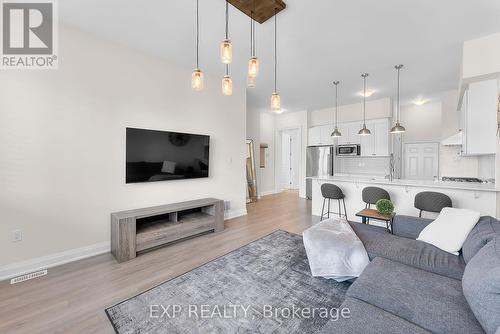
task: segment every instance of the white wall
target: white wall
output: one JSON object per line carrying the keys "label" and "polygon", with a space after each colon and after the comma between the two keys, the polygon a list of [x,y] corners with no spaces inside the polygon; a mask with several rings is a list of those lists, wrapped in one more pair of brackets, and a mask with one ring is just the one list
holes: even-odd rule
{"label": "white wall", "polygon": [[259,193],[262,195],[270,194],[275,192],[275,161],[274,157],[275,145],[275,115],[261,111],[260,116],[260,142],[268,145],[266,152],[266,161],[265,168],[259,168]]}
{"label": "white wall", "polygon": [[[59,35],[60,55],[59,69],[44,71],[3,71],[0,77],[0,208],[3,217],[0,226],[0,266],[95,244],[110,242],[110,212],[212,196],[230,201],[233,212],[245,212],[245,109],[246,105],[244,83],[235,82],[234,95],[230,97],[221,96],[219,79],[207,77],[204,92],[193,92],[190,87],[191,69],[181,69],[158,58],[151,57],[87,34],[61,26]],[[205,179],[125,185],[125,130],[126,126],[207,134],[211,136],[210,161],[210,177]],[[11,243],[11,231],[21,229],[24,233],[24,241]]]}
{"label": "white wall", "polygon": [[[366,102],[366,118],[368,119],[387,118],[392,117],[392,113],[391,98],[382,98],[384,99],[371,100]],[[361,103],[339,106],[338,113],[338,122],[346,122],[363,120],[363,104]],[[309,111],[308,126],[310,127],[322,125],[331,124],[334,122],[334,107],[330,108]]]}

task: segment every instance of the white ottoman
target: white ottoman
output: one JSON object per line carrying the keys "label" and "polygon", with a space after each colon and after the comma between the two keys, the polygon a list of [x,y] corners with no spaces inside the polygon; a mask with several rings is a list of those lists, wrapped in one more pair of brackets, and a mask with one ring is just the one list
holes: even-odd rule
{"label": "white ottoman", "polygon": [[339,282],[358,277],[369,263],[369,259],[366,251],[362,243],[346,220],[342,218],[332,218],[314,225],[303,232],[303,240],[309,263],[311,270],[312,276],[318,276],[335,280]]}

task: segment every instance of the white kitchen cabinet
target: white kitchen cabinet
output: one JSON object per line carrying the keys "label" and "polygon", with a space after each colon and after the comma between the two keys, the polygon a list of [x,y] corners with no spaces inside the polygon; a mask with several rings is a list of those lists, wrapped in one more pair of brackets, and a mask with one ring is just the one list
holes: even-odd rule
{"label": "white kitchen cabinet", "polygon": [[333,145],[334,143],[334,139],[331,135],[331,134],[333,131],[333,125],[324,125],[320,127],[320,131],[321,141],[322,145]]}
{"label": "white kitchen cabinet", "polygon": [[361,156],[389,156],[389,123],[388,119],[376,119],[366,121],[367,128],[371,131],[371,135],[365,136],[360,136],[361,152]]}
{"label": "white kitchen cabinet", "polygon": [[495,154],[496,150],[497,114],[498,85],[496,80],[488,80],[470,84],[468,89],[465,93],[462,103],[461,113],[462,121],[462,153],[465,155],[478,155]]}
{"label": "white kitchen cabinet", "polygon": [[321,128],[318,126],[314,127],[312,127],[308,129],[308,144],[309,146],[320,145],[321,143]]}
{"label": "white kitchen cabinet", "polygon": [[372,133],[373,138],[374,136],[374,155],[379,156],[389,156],[389,144],[390,140],[389,123],[389,119],[381,119],[374,122],[374,127]]}
{"label": "white kitchen cabinet", "polygon": [[325,145],[333,145],[334,143],[333,137],[330,136],[333,131],[333,125],[323,125],[321,126],[317,126],[309,128],[308,133],[308,146]]}
{"label": "white kitchen cabinet", "polygon": [[341,131],[342,135],[343,136],[338,139],[338,145],[359,144],[360,144],[360,139],[358,133],[362,125],[362,123],[358,122],[347,122],[345,123],[340,123],[339,126],[339,130]]}

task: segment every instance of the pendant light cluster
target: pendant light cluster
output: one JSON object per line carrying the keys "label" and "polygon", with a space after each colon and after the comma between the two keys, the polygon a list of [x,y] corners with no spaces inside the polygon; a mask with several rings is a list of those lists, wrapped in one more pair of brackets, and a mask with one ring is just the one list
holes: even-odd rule
{"label": "pendant light cluster", "polygon": [[407,130],[400,123],[400,72],[404,65],[400,64],[395,66],[395,68],[397,71],[397,109],[396,120],[396,124],[392,127],[390,132],[393,134],[403,133]]}
{"label": "pendant light cluster", "polygon": [[[404,65],[401,64],[394,66],[397,71],[397,102],[396,121],[395,125],[391,128],[390,133],[393,134],[398,134],[406,132],[405,127],[400,124],[400,108],[401,110],[400,102],[400,73]],[[366,99],[367,95],[366,93],[368,72],[361,75],[363,79],[363,127],[359,130],[358,135],[364,136],[371,135],[371,131],[366,127]],[[331,134],[332,137],[341,137],[342,135],[338,128],[338,90],[339,80],[332,83],[335,87],[335,101],[334,122],[335,126],[334,130]]]}
{"label": "pendant light cluster", "polygon": [[[233,89],[233,83],[229,71],[233,56],[232,44],[229,35],[229,2],[226,0],[225,9],[225,37],[220,46],[220,62],[225,65],[225,74],[222,80],[222,94],[228,96],[232,95]],[[248,63],[247,88],[254,88],[259,74],[259,60],[256,55],[255,28],[255,22],[254,18],[255,10],[255,0],[253,0],[254,7],[250,16],[250,57]],[[196,91],[201,91],[204,87],[204,77],[203,73],[199,67],[199,0],[196,0],[196,67],[193,71],[192,76],[192,88]],[[274,23],[274,91],[271,97],[271,110],[276,113],[282,113],[280,96],[277,89],[277,18],[278,8],[275,8]]]}

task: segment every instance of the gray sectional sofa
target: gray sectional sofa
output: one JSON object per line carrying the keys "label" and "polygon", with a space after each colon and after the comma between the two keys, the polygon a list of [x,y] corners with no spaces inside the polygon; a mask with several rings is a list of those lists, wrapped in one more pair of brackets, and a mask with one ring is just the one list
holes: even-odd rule
{"label": "gray sectional sofa", "polygon": [[448,333],[452,334],[465,333],[500,333],[500,222],[493,217],[482,217],[467,238],[459,256],[447,253],[429,244],[415,240],[423,228],[433,220],[404,216],[396,216],[393,226],[393,235],[385,229],[371,225],[351,223],[352,227],[365,246],[371,261],[362,274],[350,287],[342,307],[350,308],[350,317],[331,322],[323,329],[325,333]]}

